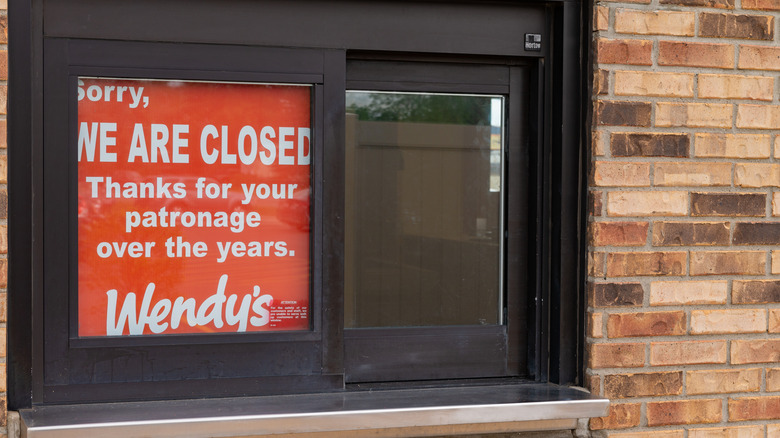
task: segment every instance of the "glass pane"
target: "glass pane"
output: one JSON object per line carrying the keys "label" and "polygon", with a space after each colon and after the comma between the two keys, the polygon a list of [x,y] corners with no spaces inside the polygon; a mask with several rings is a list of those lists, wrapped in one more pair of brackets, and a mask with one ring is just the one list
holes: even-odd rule
{"label": "glass pane", "polygon": [[106,336],[295,330],[310,330],[309,210],[311,139],[311,86],[96,78],[81,77],[78,81],[78,334],[82,336]]}
{"label": "glass pane", "polygon": [[346,208],[345,305],[346,327],[393,327],[500,324],[502,312],[502,193],[503,97],[497,96],[348,91],[347,95],[346,158]]}

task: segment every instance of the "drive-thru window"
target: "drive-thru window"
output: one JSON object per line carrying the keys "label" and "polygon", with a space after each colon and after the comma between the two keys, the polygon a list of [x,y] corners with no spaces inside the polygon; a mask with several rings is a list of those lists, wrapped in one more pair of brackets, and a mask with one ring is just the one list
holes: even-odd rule
{"label": "drive-thru window", "polygon": [[[28,436],[90,430],[140,431],[153,422],[161,433],[178,434],[175,423],[204,428],[210,436],[393,429],[395,434],[455,433],[465,424],[483,424],[477,431],[567,428],[575,418],[603,414],[606,402],[555,384],[579,385],[582,379],[582,124],[580,6],[578,2],[358,2],[204,1],[104,2],[35,0],[11,25],[13,93],[9,104],[11,215],[10,313],[31,323],[9,325],[10,408],[21,409]],[[106,402],[123,403],[121,413],[105,411]],[[290,414],[304,422],[284,423]]]}

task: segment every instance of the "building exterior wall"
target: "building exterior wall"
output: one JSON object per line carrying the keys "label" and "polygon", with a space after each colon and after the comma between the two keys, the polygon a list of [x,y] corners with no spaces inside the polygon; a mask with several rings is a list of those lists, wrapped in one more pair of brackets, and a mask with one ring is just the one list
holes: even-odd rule
{"label": "building exterior wall", "polygon": [[617,2],[597,1],[593,11],[593,114],[588,223],[587,381],[592,392],[612,399],[610,416],[589,421],[593,435],[617,438],[780,437],[780,181],[780,110],[776,77],[780,66],[780,2],[773,0],[629,0]]}
{"label": "building exterior wall", "polygon": [[[780,436],[780,221],[780,112],[777,73],[780,69],[780,2],[771,0],[642,0],[620,2],[596,1],[593,12],[593,121],[588,211],[587,384],[593,393],[612,399],[610,416],[589,421],[592,435],[619,438],[749,437]],[[0,434],[6,433],[5,358],[7,212],[5,111],[7,68],[7,2],[0,1],[0,216]]]}

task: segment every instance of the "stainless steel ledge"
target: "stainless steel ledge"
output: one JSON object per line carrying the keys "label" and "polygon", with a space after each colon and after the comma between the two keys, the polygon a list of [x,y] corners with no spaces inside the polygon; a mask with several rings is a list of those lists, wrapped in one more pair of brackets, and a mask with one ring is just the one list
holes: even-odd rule
{"label": "stainless steel ledge", "polygon": [[98,404],[42,406],[20,411],[22,438],[42,438],[109,437],[114,438],[149,437],[244,437],[310,434],[318,435],[357,436],[371,432],[372,436],[385,435],[377,432],[392,430],[392,436],[419,436],[440,433],[476,432],[568,428],[579,418],[605,416],[610,402],[574,389],[546,384],[505,384],[439,388],[390,389],[302,395]]}

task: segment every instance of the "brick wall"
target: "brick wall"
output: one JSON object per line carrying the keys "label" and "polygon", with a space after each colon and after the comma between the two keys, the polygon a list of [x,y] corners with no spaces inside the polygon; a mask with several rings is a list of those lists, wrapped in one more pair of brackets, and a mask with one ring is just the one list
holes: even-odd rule
{"label": "brick wall", "polygon": [[589,385],[593,393],[611,398],[610,416],[591,420],[592,435],[619,438],[780,437],[780,134],[780,84],[776,85],[780,62],[780,0],[625,0],[621,2],[597,1],[594,7],[594,111],[590,182],[588,322],[587,327]]}

